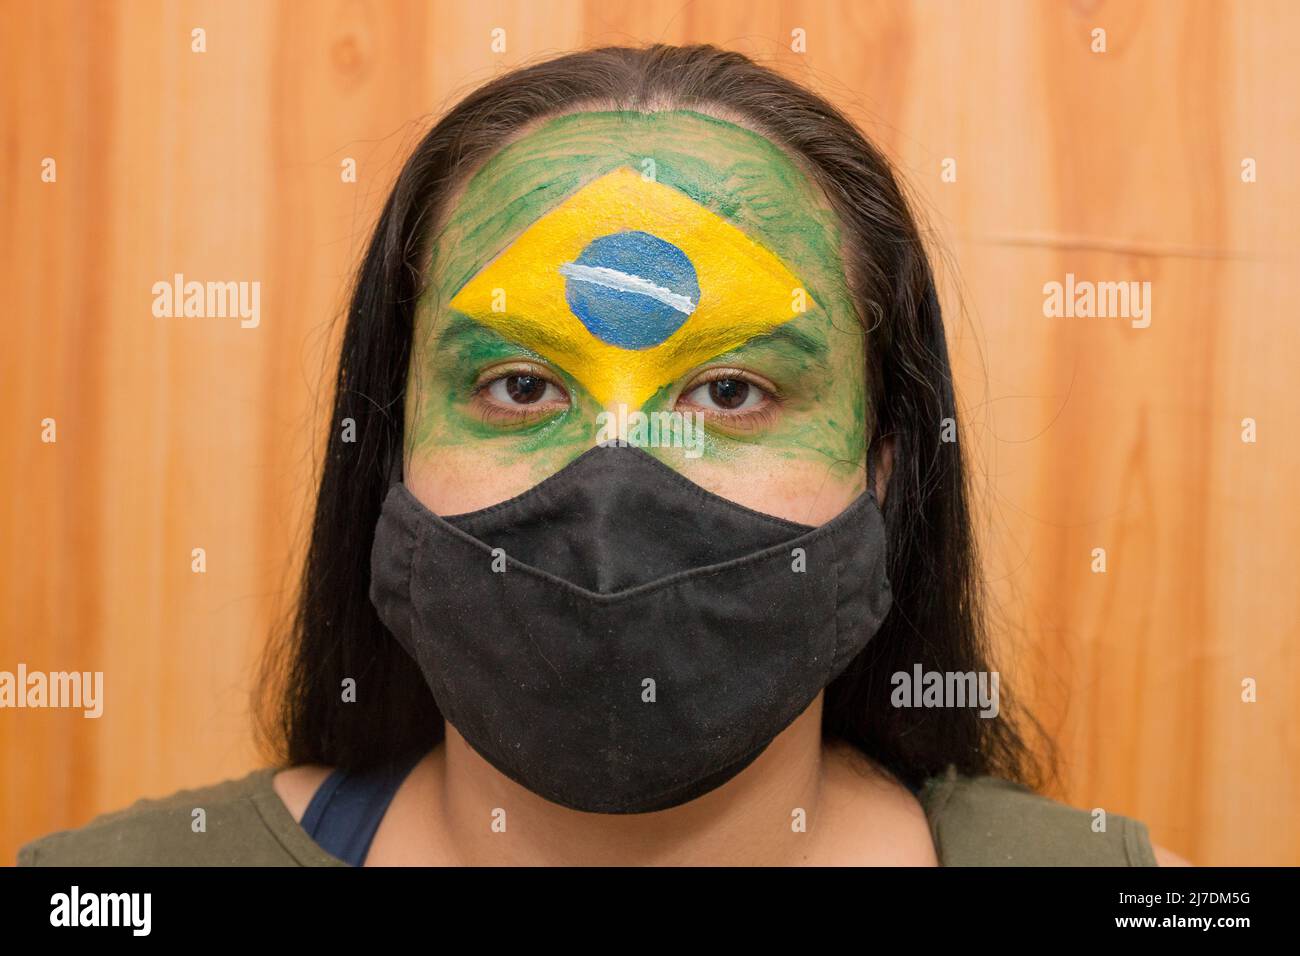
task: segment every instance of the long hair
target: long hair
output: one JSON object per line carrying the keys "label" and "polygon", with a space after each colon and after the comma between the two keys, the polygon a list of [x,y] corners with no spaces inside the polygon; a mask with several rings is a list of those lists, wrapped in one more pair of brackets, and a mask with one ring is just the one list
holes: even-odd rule
{"label": "long hair", "polygon": [[[899,671],[985,672],[991,669],[961,442],[940,440],[945,422],[958,420],[950,365],[932,271],[916,223],[888,162],[839,111],[818,96],[738,53],[709,46],[605,48],[566,55],[500,76],[463,99],[425,135],[398,175],[357,274],[342,341],[329,436],[293,625],[271,644],[264,662],[258,735],[282,763],[362,769],[438,743],[444,722],[419,669],[380,621],[368,597],[371,546],[392,463],[402,450],[404,400],[416,305],[424,287],[430,232],[453,188],[513,136],[539,120],[581,108],[622,109],[699,108],[735,117],[784,148],[822,188],[842,223],[847,281],[865,327],[870,441],[892,438],[894,463],[884,502],[893,608],[878,633],[825,692],[823,734],[848,741],[912,787],[953,763],[962,774],[986,773],[1036,785],[1037,761],[1019,729],[1023,713],[1002,685],[999,717],[985,720],[972,708],[897,708],[890,704],[891,676]],[[354,677],[360,689],[356,702],[340,702],[344,679]],[[353,440],[343,441],[345,419],[355,422]]]}

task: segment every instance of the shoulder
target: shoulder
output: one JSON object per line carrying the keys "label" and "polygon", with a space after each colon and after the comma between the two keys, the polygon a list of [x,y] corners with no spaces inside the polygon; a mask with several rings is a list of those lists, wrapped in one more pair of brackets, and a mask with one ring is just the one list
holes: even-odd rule
{"label": "shoulder", "polygon": [[951,764],[945,773],[927,779],[919,794],[943,865],[1076,866],[1155,866],[1174,862],[1173,855],[1162,850],[1169,862],[1158,859],[1144,822],[1117,814],[1077,808],[1037,793],[1022,784],[994,776],[961,776]]}
{"label": "shoulder", "polygon": [[923,808],[914,793],[890,771],[857,747],[840,740],[828,740],[826,744],[822,800],[824,829],[829,841],[814,860],[817,865],[859,865],[938,866],[939,861]]}
{"label": "shoulder", "polygon": [[281,770],[274,774],[272,783],[275,791],[287,808],[295,821],[301,821],[312,798],[321,785],[330,775],[332,768],[319,765],[298,765]]}
{"label": "shoulder", "polygon": [[321,859],[313,859],[311,838],[301,830],[272,785],[277,768],[260,768],[244,776],[201,787],[180,790],[160,798],[141,798],[125,808],[99,815],[81,827],[51,833],[23,845],[18,853],[19,866],[294,865],[329,862],[325,854],[317,848]]}

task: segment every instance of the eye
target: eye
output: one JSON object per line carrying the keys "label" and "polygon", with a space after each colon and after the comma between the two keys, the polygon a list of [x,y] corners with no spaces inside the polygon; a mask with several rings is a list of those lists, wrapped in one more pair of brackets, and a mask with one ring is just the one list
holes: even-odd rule
{"label": "eye", "polygon": [[775,422],[781,401],[777,388],[753,373],[734,368],[716,368],[705,371],[683,390],[678,401],[679,410],[702,413],[718,427],[739,433],[764,431]]}
{"label": "eye", "polygon": [[681,400],[707,411],[736,413],[754,410],[770,403],[773,397],[771,391],[758,384],[748,373],[726,368],[718,368],[705,372],[706,380],[689,386],[681,395]]}
{"label": "eye", "polygon": [[764,393],[759,387],[739,378],[724,378],[710,381],[695,387],[683,397],[690,402],[703,408],[729,412],[744,411],[761,405],[764,400]]}
{"label": "eye", "polygon": [[486,390],[491,398],[507,406],[526,406],[562,400],[566,397],[563,391],[552,382],[540,376],[526,373],[513,373],[488,382]]}
{"label": "eye", "polygon": [[568,407],[570,399],[567,392],[552,373],[538,366],[514,364],[508,367],[497,367],[483,372],[474,388],[469,404],[483,420],[504,426],[527,424],[547,418]]}

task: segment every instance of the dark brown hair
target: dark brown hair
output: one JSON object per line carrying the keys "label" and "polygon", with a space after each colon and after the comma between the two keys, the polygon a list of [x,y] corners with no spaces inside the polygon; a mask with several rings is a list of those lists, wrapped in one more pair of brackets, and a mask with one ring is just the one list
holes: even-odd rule
{"label": "dark brown hair", "polygon": [[[843,224],[847,278],[869,335],[865,361],[870,393],[872,442],[890,436],[895,457],[884,506],[894,604],[881,630],[825,693],[823,734],[848,741],[913,787],[953,763],[964,774],[989,773],[1037,786],[1037,764],[1018,726],[1030,716],[1016,707],[1002,682],[1000,716],[985,720],[972,708],[895,708],[890,701],[892,675],[899,671],[989,672],[979,573],[961,443],[940,440],[945,420],[957,421],[949,357],[931,268],[918,228],[888,162],[839,111],[818,96],[740,54],[706,46],[645,48],[605,48],[567,55],[505,74],[470,94],[432,127],[408,159],[388,198],[356,278],[342,343],[330,432],[293,627],[270,646],[264,667],[261,737],[281,762],[359,769],[437,744],[444,731],[442,718],[416,665],[384,628],[368,598],[370,549],[391,463],[402,449],[403,408],[415,306],[422,291],[430,228],[456,184],[518,132],[538,120],[591,105],[601,109],[696,108],[730,115],[784,147],[821,186]],[[340,702],[343,679],[355,678],[360,689],[356,702]],[[342,441],[342,421],[354,419],[356,441]]]}

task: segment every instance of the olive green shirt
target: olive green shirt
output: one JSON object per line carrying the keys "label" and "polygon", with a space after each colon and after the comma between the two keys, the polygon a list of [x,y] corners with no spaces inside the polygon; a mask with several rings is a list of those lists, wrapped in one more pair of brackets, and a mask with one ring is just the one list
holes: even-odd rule
{"label": "olive green shirt", "polygon": [[[271,783],[278,768],[269,767],[209,786],[179,791],[163,798],[138,800],[127,808],[101,815],[79,828],[55,832],[25,844],[18,853],[19,866],[182,865],[285,866],[348,866],[316,844],[293,817]],[[1019,784],[991,776],[961,777],[951,765],[946,773],[928,779],[919,795],[935,844],[941,866],[1157,866],[1145,823],[1108,813],[1105,832],[1095,832],[1093,814],[1039,795]],[[193,812],[200,807],[206,812],[206,833],[192,831]]]}

